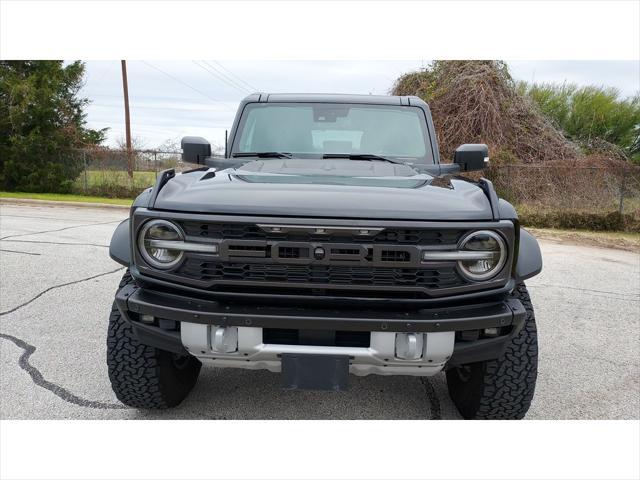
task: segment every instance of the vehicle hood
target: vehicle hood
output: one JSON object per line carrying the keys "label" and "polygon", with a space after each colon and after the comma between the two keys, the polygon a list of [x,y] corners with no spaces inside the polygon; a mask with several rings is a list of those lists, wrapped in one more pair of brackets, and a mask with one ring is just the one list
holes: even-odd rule
{"label": "vehicle hood", "polygon": [[153,208],[171,211],[220,214],[368,219],[437,220],[492,220],[491,206],[484,192],[474,183],[448,176],[436,177],[418,172],[409,166],[382,162],[335,160],[317,162],[292,159],[249,162],[241,167],[215,171],[211,169],[207,171],[199,170],[177,175],[166,183],[158,194]]}

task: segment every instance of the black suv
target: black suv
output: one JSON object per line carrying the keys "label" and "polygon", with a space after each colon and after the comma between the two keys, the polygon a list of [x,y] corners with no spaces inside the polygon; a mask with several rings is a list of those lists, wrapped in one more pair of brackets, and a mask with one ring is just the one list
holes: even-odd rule
{"label": "black suv", "polygon": [[137,408],[167,408],[181,403],[196,382],[203,361],[222,368],[265,369],[281,373],[283,388],[344,390],[351,374],[430,376],[444,371],[451,397],[464,418],[523,418],[531,404],[537,375],[537,337],[533,308],[523,280],[540,273],[542,262],[538,241],[520,227],[514,207],[497,196],[490,181],[466,179],[456,174],[483,169],[489,160],[486,144],[464,144],[456,150],[452,164],[441,164],[432,118],[427,104],[417,97],[337,95],[252,94],[240,103],[224,157],[212,157],[210,144],[200,137],[183,138],[183,160],[204,166],[180,173],[168,169],[160,174],[154,187],[144,191],[134,202],[129,219],[118,225],[110,245],[110,257],[129,268],[118,289],[109,322],[108,345],[109,378],[119,400]]}

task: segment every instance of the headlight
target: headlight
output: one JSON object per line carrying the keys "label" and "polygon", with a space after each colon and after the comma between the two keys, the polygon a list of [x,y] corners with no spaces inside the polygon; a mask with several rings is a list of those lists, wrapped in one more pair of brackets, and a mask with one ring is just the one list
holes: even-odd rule
{"label": "headlight", "polygon": [[485,230],[474,232],[463,238],[459,244],[458,249],[463,256],[466,255],[462,252],[468,252],[468,258],[461,258],[458,262],[459,268],[464,275],[471,280],[478,281],[487,280],[498,274],[506,262],[507,256],[507,251],[505,243],[503,239],[498,233],[492,231]]}
{"label": "headlight", "polygon": [[169,248],[177,242],[183,242],[184,236],[180,228],[171,222],[164,220],[157,219],[146,222],[143,226],[139,234],[138,241],[139,250],[145,261],[154,267],[161,269],[169,269],[176,265],[181,261],[183,254],[183,249],[175,249]]}

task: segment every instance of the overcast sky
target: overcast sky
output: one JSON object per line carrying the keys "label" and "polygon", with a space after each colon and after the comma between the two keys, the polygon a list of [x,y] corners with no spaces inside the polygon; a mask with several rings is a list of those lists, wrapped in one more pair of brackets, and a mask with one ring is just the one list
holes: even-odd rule
{"label": "overcast sky", "polygon": [[[239,101],[246,95],[255,91],[276,92],[388,94],[397,76],[428,64],[428,60],[406,61],[218,61],[203,61],[127,61],[128,72],[132,136],[141,140],[145,148],[157,147],[167,140],[189,135],[203,136],[213,143],[224,144],[224,130],[230,128]],[[640,88],[640,64],[632,61],[508,61],[513,76],[518,80],[541,82],[568,82],[583,85],[604,85],[616,87],[626,96],[633,96]],[[108,144],[113,145],[124,136],[124,118],[121,71],[120,61],[88,61],[84,87],[81,94],[92,101],[87,110],[87,121],[91,129],[109,127]]]}

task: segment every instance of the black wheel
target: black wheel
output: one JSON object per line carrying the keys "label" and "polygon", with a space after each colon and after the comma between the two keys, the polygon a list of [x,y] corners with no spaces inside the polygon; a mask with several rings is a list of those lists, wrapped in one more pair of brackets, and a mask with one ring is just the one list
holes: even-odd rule
{"label": "black wheel", "polygon": [[525,323],[520,332],[511,340],[502,356],[498,359],[465,365],[447,370],[446,375],[449,394],[462,416],[468,419],[522,419],[529,409],[534,393],[537,375],[538,354],[537,333],[534,312],[528,292],[524,284],[519,284],[511,296],[520,300],[527,312]]}
{"label": "black wheel", "polygon": [[[110,315],[107,342],[107,359],[109,378],[113,389],[118,399],[128,406],[144,409],[161,409],[176,406],[187,396],[197,381],[201,364],[195,357],[179,355],[142,344],[137,340],[129,323],[123,319],[114,302]],[[135,281],[127,271],[120,282],[119,289]]]}

